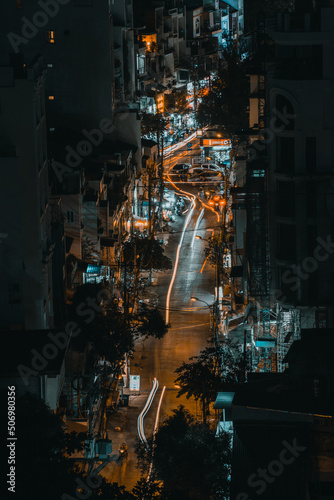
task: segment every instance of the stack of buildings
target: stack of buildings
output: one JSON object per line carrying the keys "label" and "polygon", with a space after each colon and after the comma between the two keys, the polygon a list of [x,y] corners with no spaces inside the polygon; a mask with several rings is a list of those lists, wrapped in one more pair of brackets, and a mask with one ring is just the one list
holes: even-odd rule
{"label": "stack of buildings", "polygon": [[251,332],[252,373],[247,383],[219,395],[215,407],[222,410],[225,418],[221,426],[233,428],[232,498],[248,499],[258,495],[273,499],[330,499],[334,493],[333,435],[334,395],[332,360],[334,327],[333,322],[333,274],[334,270],[333,243],[333,136],[334,132],[333,109],[334,78],[331,51],[334,34],[334,5],[332,1],[296,2],[295,11],[279,13],[275,18],[260,18],[254,38],[252,64],[249,68],[250,93],[249,110],[249,129],[235,147],[234,165],[237,181],[232,189],[234,224],[231,277],[233,293],[242,292],[244,300],[244,323],[238,327]]}
{"label": "stack of buildings", "polygon": [[[64,329],[68,323],[66,304],[70,302],[76,287],[84,283],[111,282],[119,261],[122,243],[135,230],[147,226],[149,199],[160,186],[151,180],[158,177],[158,148],[153,140],[141,140],[141,112],[167,111],[164,105],[158,106],[166,95],[181,91],[189,93],[189,103],[198,81],[216,67],[224,41],[242,31],[242,2],[196,3],[162,1],[149,3],[146,17],[137,14],[143,5],[138,2],[82,0],[57,1],[35,4],[18,1],[10,4],[1,17],[0,82],[0,166],[4,180],[0,189],[0,266],[1,274],[0,295],[2,306],[0,328],[13,346],[22,332],[47,332],[51,329]],[[64,367],[67,344],[62,349],[63,357],[56,365],[60,382],[53,385],[54,372],[47,373],[49,364],[34,376],[44,381],[40,384],[33,383],[34,389],[56,410],[65,378]],[[31,333],[31,348],[40,345],[40,336],[35,342]],[[54,392],[51,397],[45,387],[49,384]]]}

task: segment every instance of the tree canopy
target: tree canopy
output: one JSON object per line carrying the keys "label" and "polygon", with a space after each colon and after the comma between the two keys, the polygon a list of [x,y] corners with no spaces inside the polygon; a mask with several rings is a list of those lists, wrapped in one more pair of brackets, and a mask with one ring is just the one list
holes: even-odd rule
{"label": "tree canopy", "polygon": [[164,254],[164,250],[162,244],[154,238],[150,237],[144,237],[133,235],[130,239],[125,242],[123,248],[123,255],[129,270],[131,273],[135,268],[138,270],[167,270],[172,269],[172,261]]}
{"label": "tree canopy", "polygon": [[218,72],[218,76],[212,80],[211,88],[207,95],[203,96],[196,113],[197,121],[201,127],[217,125],[230,136],[247,127],[247,116],[248,96],[249,92],[245,64],[237,53],[237,49],[235,47],[224,52],[224,62],[221,66]]}
{"label": "tree canopy", "polygon": [[158,113],[154,114],[144,112],[142,113],[141,130],[142,136],[151,137],[151,136],[155,137],[158,145],[158,150],[160,150],[160,139],[164,131],[166,130],[168,121],[163,115],[162,113]]}
{"label": "tree canopy", "polygon": [[89,342],[92,346],[96,356],[105,358],[113,366],[117,367],[123,359],[125,354],[131,354],[134,349],[134,343],[137,338],[152,336],[158,338],[162,338],[168,330],[161,313],[156,307],[150,307],[144,303],[140,305],[137,312],[127,313],[120,308],[118,299],[114,298],[109,290],[104,288],[102,284],[86,284],[77,288],[73,298],[71,309],[71,319],[75,321],[81,330],[80,334],[71,341],[74,348]]}
{"label": "tree canopy", "polygon": [[230,445],[230,438],[225,432],[219,437],[215,437],[215,431],[205,424],[198,423],[190,413],[181,405],[173,411],[173,415],[167,418],[156,433],[153,462],[153,469],[157,479],[163,480],[163,492],[169,500],[183,499],[205,500],[223,498],[228,496],[229,484],[228,477],[230,473],[231,452]]}
{"label": "tree canopy", "polygon": [[209,412],[209,406],[216,398],[217,394],[222,387],[221,376],[221,368],[217,359],[215,347],[211,346],[203,350],[199,356],[190,357],[190,363],[183,362],[181,366],[174,371],[178,376],[174,383],[181,385],[177,397],[181,397],[184,393],[188,400],[191,396],[197,401],[199,400],[202,408],[203,422],[206,422],[206,418]]}
{"label": "tree canopy", "polygon": [[[75,471],[72,461],[68,460],[67,456],[75,450],[81,450],[83,446],[83,441],[86,437],[86,433],[67,433],[62,419],[57,415],[38,397],[28,393],[16,398],[16,425],[15,435],[17,439],[15,449],[15,471],[16,480],[15,493],[12,497],[28,500],[34,500],[38,497],[53,500],[59,500],[64,492],[68,491],[74,483]],[[5,412],[2,412],[3,436],[8,425],[4,422]],[[2,392],[1,397],[4,408],[6,393]],[[9,465],[6,465],[6,474],[9,470]]]}

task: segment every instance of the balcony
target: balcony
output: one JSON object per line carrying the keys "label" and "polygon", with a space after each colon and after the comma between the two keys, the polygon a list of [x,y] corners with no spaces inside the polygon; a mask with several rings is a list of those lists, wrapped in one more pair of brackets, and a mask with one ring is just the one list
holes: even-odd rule
{"label": "balcony", "polygon": [[211,35],[223,32],[222,27],[220,22],[218,22],[212,25],[208,24],[210,23],[205,23],[203,27],[202,32],[203,34],[207,34]]}

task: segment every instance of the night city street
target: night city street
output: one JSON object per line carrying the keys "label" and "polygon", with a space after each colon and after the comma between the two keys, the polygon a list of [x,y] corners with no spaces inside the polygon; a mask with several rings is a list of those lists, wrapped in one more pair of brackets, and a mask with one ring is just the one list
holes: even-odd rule
{"label": "night city street", "polygon": [[4,0],[0,8],[0,325],[3,357],[0,367],[2,462],[2,500],[334,500],[334,62],[334,0]]}

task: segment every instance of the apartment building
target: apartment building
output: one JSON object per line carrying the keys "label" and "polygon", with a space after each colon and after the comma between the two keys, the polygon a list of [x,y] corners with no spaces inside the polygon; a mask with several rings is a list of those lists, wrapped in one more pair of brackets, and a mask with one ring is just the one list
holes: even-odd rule
{"label": "apartment building", "polygon": [[1,258],[1,274],[0,295],[2,306],[0,328],[15,329],[41,329],[53,326],[52,259],[54,246],[51,239],[47,151],[47,138],[44,95],[45,91],[45,73],[42,60],[38,58],[30,65],[23,64],[22,59],[17,57],[12,65],[2,66],[0,75],[0,101],[1,105],[0,124],[0,166],[3,180],[0,190],[0,229],[2,236],[0,248]]}
{"label": "apartment building", "polygon": [[280,14],[269,34],[275,42],[275,59],[268,73],[267,84],[267,122],[276,128],[267,146],[269,165],[269,204],[271,257],[273,269],[274,288],[281,291],[278,300],[301,310],[303,326],[313,327],[321,322],[332,327],[334,290],[333,286],[334,266],[331,244],[333,237],[333,151],[331,146],[334,132],[333,107],[334,74],[331,50],[334,37],[334,7],[305,8],[303,3],[294,14]]}

